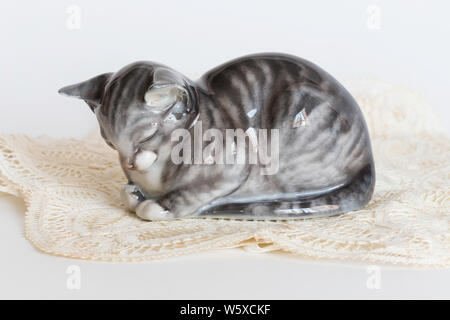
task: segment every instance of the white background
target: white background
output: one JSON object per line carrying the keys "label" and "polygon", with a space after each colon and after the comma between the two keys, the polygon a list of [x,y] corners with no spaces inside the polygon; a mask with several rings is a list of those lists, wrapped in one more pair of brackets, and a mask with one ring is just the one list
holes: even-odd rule
{"label": "white background", "polygon": [[[2,42],[0,53],[0,133],[22,133],[63,137],[82,137],[96,127],[96,122],[88,107],[81,102],[57,95],[57,90],[64,85],[75,83],[100,73],[115,71],[128,63],[138,60],[152,60],[166,64],[185,74],[199,75],[218,64],[241,55],[258,52],[286,52],[311,60],[340,80],[363,76],[370,76],[411,88],[423,94],[434,106],[448,132],[450,125],[449,99],[450,51],[450,3],[445,1],[280,1],[121,1],[3,1],[0,5],[0,34]],[[310,261],[281,254],[273,255],[252,254],[238,250],[225,250],[148,263],[132,264],[111,264],[72,260],[39,253],[23,236],[24,203],[9,196],[0,197],[0,298],[301,298],[450,298],[450,272],[446,270],[423,271],[381,266],[381,289],[371,290],[365,285],[369,275],[365,265]],[[66,286],[66,268],[74,264],[80,266],[82,279],[81,290],[68,290]],[[73,5],[80,9],[80,28],[71,29],[69,8]],[[371,15],[371,5],[380,10],[380,20]]]}

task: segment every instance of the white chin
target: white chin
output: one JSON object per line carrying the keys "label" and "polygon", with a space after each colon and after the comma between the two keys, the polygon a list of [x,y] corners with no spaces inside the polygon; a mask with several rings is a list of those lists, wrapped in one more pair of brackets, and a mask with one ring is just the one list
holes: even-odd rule
{"label": "white chin", "polygon": [[137,156],[134,163],[136,170],[140,171],[144,171],[151,167],[153,165],[157,158],[157,154],[155,152],[149,151],[141,151]]}

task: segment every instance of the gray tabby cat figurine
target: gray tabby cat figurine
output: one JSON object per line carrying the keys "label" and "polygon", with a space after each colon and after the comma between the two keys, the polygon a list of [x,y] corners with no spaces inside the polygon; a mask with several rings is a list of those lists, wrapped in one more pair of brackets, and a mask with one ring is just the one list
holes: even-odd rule
{"label": "gray tabby cat figurine", "polygon": [[[118,152],[121,165],[128,180],[122,191],[122,197],[129,210],[134,211],[141,219],[158,220],[185,217],[210,217],[254,219],[280,219],[305,218],[334,215],[362,208],[368,203],[374,190],[375,172],[369,135],[362,113],[354,99],[338,81],[311,62],[291,55],[266,53],[242,57],[223,64],[206,73],[196,82],[168,67],[154,62],[135,62],[114,73],[105,73],[81,83],[61,88],[59,93],[85,100],[97,117],[103,137],[107,144]],[[250,152],[267,155],[250,162]],[[240,136],[244,132],[244,148]],[[225,153],[221,149],[224,145],[228,146]],[[191,143],[192,135],[197,140]]]}

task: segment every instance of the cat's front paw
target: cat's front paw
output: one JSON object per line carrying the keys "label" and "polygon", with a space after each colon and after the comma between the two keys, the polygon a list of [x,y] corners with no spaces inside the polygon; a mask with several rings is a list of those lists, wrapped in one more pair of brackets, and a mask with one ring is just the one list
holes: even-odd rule
{"label": "cat's front paw", "polygon": [[157,203],[152,200],[145,200],[136,207],[136,213],[141,219],[148,220],[166,220],[175,218],[175,216],[170,212],[162,207]]}
{"label": "cat's front paw", "polygon": [[127,209],[133,212],[135,212],[138,205],[144,200],[142,195],[139,189],[139,187],[134,184],[130,183],[123,185],[121,192],[121,198],[122,202],[126,205]]}

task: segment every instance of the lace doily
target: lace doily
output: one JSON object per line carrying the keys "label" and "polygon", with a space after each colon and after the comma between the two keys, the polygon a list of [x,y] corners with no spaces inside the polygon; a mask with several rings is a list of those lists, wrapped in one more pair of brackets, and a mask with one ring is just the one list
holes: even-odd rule
{"label": "lace doily", "polygon": [[450,267],[450,235],[449,231],[450,213],[450,142],[429,105],[416,93],[385,83],[372,80],[359,80],[346,83],[363,110],[370,130],[376,163],[377,181],[373,199],[365,209],[333,217],[294,221],[239,221],[215,219],[196,219],[150,222],[145,222],[124,210],[119,198],[119,190],[125,179],[118,165],[117,157],[97,135],[82,140],[70,139],[33,138],[21,135],[0,135],[0,190],[23,198],[26,204],[25,235],[38,249],[48,253],[76,258],[109,261],[143,261],[203,251],[215,248],[240,247],[259,252],[267,252],[280,250],[306,258],[339,260],[434,267]]}

